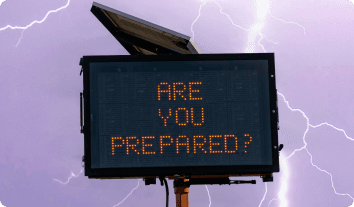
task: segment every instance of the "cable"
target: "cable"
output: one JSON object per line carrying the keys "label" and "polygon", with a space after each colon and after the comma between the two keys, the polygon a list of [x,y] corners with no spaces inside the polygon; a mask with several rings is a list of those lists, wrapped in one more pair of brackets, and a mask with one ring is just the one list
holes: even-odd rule
{"label": "cable", "polygon": [[167,184],[166,178],[165,178],[161,176],[159,177],[160,181],[162,187],[163,185],[163,181],[165,183],[166,193],[166,207],[168,207],[169,195],[168,182]]}

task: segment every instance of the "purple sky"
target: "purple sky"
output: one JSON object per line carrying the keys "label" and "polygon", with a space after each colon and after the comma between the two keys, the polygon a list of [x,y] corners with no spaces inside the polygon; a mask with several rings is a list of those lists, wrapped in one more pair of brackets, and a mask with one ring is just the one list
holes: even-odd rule
{"label": "purple sky", "polygon": [[[99,3],[192,37],[203,53],[275,52],[275,61],[277,88],[284,96],[278,93],[279,117],[280,124],[279,142],[285,145],[281,153],[281,173],[274,173],[274,182],[266,184],[259,178],[244,178],[245,180],[256,179],[257,185],[196,185],[190,187],[189,202],[191,207],[235,206],[270,207],[286,206],[291,207],[343,207],[354,206],[353,150],[354,124],[354,83],[354,3],[347,0],[271,1],[220,0],[203,2],[199,0],[96,0]],[[128,55],[124,49],[90,11],[93,1],[71,1],[67,8],[50,14],[42,24],[34,24],[27,29],[10,29],[7,25],[25,27],[35,20],[41,21],[50,10],[54,10],[66,5],[68,0],[47,1],[43,0],[30,1],[8,0],[0,5],[0,107],[1,132],[0,147],[0,202],[7,207],[28,206],[83,206],[87,207],[136,206],[165,206],[165,187],[160,184],[145,186],[143,180],[91,180],[84,176],[81,165],[81,158],[84,152],[84,135],[80,133],[79,95],[83,88],[83,81],[80,72],[79,59],[85,55]],[[172,180],[167,180],[170,192],[169,206],[176,206]],[[318,127],[311,127],[325,122],[329,123]],[[200,16],[196,22],[201,4]]]}

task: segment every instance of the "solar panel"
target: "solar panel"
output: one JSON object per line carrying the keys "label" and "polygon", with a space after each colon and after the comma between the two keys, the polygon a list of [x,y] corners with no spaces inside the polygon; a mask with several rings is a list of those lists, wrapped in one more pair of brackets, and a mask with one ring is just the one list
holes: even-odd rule
{"label": "solar panel", "polygon": [[182,34],[149,22],[130,15],[95,2],[94,1],[91,10],[91,11],[97,18],[109,31],[130,54],[133,55],[141,54],[146,55],[169,54],[201,54],[200,50],[194,42],[192,38]]}

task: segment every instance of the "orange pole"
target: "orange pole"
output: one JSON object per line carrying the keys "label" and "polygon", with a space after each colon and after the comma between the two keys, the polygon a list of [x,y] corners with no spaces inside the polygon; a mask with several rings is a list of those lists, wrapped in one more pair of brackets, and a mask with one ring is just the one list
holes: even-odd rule
{"label": "orange pole", "polygon": [[[175,187],[174,190],[175,190],[176,198],[176,207],[189,207],[188,195],[189,191],[189,187]],[[189,180],[190,179],[185,179],[181,178],[184,180],[184,182],[188,182]],[[181,179],[180,178],[176,178],[179,179]]]}

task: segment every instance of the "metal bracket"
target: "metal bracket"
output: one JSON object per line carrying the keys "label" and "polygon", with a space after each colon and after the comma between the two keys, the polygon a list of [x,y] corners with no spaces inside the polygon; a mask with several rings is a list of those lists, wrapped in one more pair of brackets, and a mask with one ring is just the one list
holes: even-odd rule
{"label": "metal bracket", "polygon": [[272,174],[270,175],[264,175],[262,178],[264,183],[265,182],[273,182],[273,178]]}
{"label": "metal bracket", "polygon": [[252,184],[256,184],[256,180],[245,181],[243,180],[231,180],[228,178],[195,178],[193,179],[189,179],[189,181],[184,181],[184,179],[180,179],[176,180],[173,182],[174,188],[177,187],[189,187],[192,185],[203,185],[207,184],[211,185],[216,184],[222,185],[229,184],[227,185],[234,184],[248,184],[246,183]]}
{"label": "metal bracket", "polygon": [[144,178],[143,180],[145,181],[145,185],[156,184],[156,178]]}
{"label": "metal bracket", "polygon": [[[245,181],[243,180],[231,180],[228,178],[195,178],[193,179],[189,178],[189,181],[184,181],[184,179],[180,179],[174,180],[173,185],[174,189],[176,187],[189,187],[192,185],[204,185],[208,184],[210,185],[217,184],[221,185],[228,184],[228,185],[235,184],[248,184],[246,183],[252,184],[256,184],[256,180]],[[156,178],[144,178],[145,184],[146,185],[156,184]],[[161,179],[160,180],[162,183]]]}

